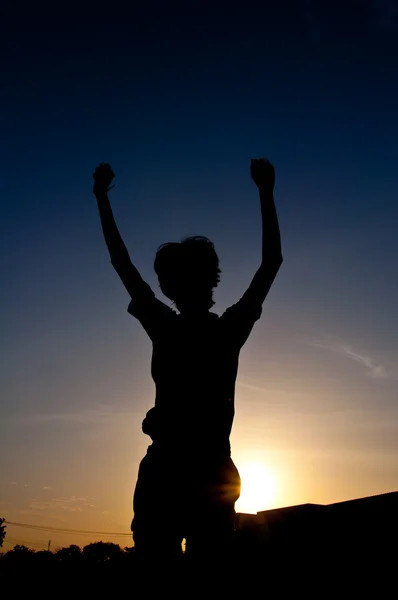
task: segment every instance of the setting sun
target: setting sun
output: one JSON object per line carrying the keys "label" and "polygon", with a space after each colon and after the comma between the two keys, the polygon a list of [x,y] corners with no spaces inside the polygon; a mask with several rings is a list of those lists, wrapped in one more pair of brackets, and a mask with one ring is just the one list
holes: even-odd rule
{"label": "setting sun", "polygon": [[263,463],[251,462],[239,466],[239,470],[241,478],[241,495],[236,504],[236,508],[237,512],[251,513],[255,513],[259,511],[268,509],[275,499],[276,487],[276,482],[272,473]]}

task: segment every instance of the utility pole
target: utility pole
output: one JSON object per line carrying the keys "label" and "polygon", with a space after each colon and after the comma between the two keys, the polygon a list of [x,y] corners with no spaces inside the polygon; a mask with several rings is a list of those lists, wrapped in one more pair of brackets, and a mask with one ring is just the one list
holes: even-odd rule
{"label": "utility pole", "polygon": [[49,539],[48,544],[48,549],[46,550],[50,551],[51,541],[51,539]]}

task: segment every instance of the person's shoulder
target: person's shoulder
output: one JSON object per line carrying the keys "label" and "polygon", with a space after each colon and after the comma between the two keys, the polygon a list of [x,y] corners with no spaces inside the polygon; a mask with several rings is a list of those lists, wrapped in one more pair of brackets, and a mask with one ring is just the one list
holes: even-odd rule
{"label": "person's shoulder", "polygon": [[243,321],[241,320],[254,322],[261,318],[262,312],[262,305],[257,303],[245,302],[241,300],[236,303],[228,307],[223,313],[220,318],[223,322],[224,321],[234,320]]}
{"label": "person's shoulder", "polygon": [[174,317],[178,314],[170,307],[157,298],[151,290],[151,294],[147,298],[139,300],[131,298],[128,305],[128,313],[137,318],[140,319],[141,315],[146,315],[168,317]]}

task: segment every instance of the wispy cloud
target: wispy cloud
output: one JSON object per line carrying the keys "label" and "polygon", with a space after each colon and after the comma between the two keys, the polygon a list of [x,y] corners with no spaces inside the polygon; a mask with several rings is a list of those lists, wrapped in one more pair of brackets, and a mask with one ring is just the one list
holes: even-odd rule
{"label": "wispy cloud", "polygon": [[36,517],[38,522],[41,519],[45,519],[46,521],[51,520],[57,523],[68,523],[69,517],[66,513],[55,514],[51,513],[45,513],[41,510],[34,510],[31,508],[24,508],[16,510],[16,514],[20,517],[24,517],[27,516],[32,517]]}
{"label": "wispy cloud", "polygon": [[105,405],[99,405],[92,408],[84,408],[68,412],[59,412],[41,413],[22,417],[23,423],[34,424],[60,423],[81,424],[108,424],[112,421],[123,419],[130,417],[132,413],[128,413],[114,410],[113,406]]}
{"label": "wispy cloud", "polygon": [[302,395],[301,390],[291,389],[287,386],[271,385],[264,386],[254,383],[243,376],[237,380],[237,387],[258,394],[271,396],[275,396],[275,394],[282,395],[287,395],[290,397],[297,395]]}
{"label": "wispy cloud", "polygon": [[36,421],[45,423],[50,422],[61,422],[90,423],[96,423],[108,420],[113,414],[111,406],[101,405],[100,406],[93,408],[61,413],[44,413],[35,415],[31,418]]}
{"label": "wispy cloud", "polygon": [[338,354],[343,357],[356,362],[363,366],[367,375],[375,379],[396,379],[395,375],[387,371],[387,369],[367,354],[355,350],[349,343],[341,340],[334,340],[332,341],[314,341],[310,342],[310,345],[318,348]]}
{"label": "wispy cloud", "polygon": [[264,394],[270,392],[270,390],[264,387],[253,384],[244,380],[242,381],[238,380],[237,385],[242,388],[246,389],[253,392]]}
{"label": "wispy cloud", "polygon": [[8,485],[17,485],[17,482],[15,481],[12,481],[8,482]]}
{"label": "wispy cloud", "polygon": [[43,488],[42,486],[42,491],[47,491],[51,490],[51,487],[49,486],[44,486]]}
{"label": "wispy cloud", "polygon": [[40,511],[63,512],[61,511],[70,512],[82,512],[88,508],[95,508],[95,506],[88,503],[86,497],[69,496],[71,497],[57,498],[53,498],[50,500],[45,501],[34,498],[31,501],[29,505],[29,510],[35,512]]}

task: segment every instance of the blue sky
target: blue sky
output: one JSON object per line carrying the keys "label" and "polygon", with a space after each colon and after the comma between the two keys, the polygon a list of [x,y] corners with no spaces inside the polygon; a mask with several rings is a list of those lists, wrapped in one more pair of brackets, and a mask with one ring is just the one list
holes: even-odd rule
{"label": "blue sky", "polygon": [[276,483],[275,506],[307,502],[328,502],[395,489],[398,478],[398,331],[396,318],[398,249],[395,232],[397,219],[398,103],[398,14],[395,1],[324,3],[281,0],[276,6],[250,1],[236,13],[224,3],[199,4],[151,3],[146,9],[126,9],[121,2],[83,7],[72,5],[5,6],[2,24],[1,156],[3,172],[0,269],[2,278],[1,311],[0,417],[1,421],[0,513],[13,521],[84,529],[128,531],[136,472],[149,440],[141,432],[141,419],[153,404],[154,390],[149,371],[150,345],[138,323],[127,314],[128,296],[110,266],[92,193],[92,172],[100,161],[110,161],[117,176],[111,198],[115,216],[135,264],[161,297],[151,266],[159,244],[191,234],[208,235],[216,245],[223,273],[216,295],[218,313],[241,296],[260,262],[261,238],[258,197],[248,171],[251,157],[266,156],[276,165],[276,196],[285,261],[265,304],[263,315],[242,352],[232,439],[233,456],[240,468],[254,460],[267,466]]}

